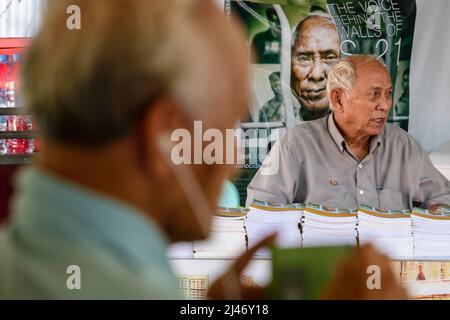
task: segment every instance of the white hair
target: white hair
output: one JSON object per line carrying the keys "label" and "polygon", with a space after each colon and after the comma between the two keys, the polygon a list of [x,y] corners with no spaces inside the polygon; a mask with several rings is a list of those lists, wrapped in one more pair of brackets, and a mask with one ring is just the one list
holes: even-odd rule
{"label": "white hair", "polygon": [[331,95],[332,91],[337,89],[341,90],[348,96],[350,96],[353,88],[357,80],[355,63],[352,61],[356,58],[363,59],[362,63],[366,63],[372,61],[377,61],[375,57],[367,55],[354,55],[343,59],[335,63],[328,74],[327,85],[327,92],[330,103],[331,104]]}
{"label": "white hair", "polygon": [[339,89],[343,90],[347,95],[350,95],[353,87],[356,81],[356,71],[353,63],[349,60],[342,60],[335,63],[332,68],[328,74],[327,85],[327,92],[329,96],[332,90]]}

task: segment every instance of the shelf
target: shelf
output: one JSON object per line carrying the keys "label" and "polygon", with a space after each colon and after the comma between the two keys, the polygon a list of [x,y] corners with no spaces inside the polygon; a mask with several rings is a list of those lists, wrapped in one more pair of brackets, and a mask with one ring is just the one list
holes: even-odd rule
{"label": "shelf", "polygon": [[0,108],[0,116],[20,115],[24,115],[27,116],[30,114],[27,114],[23,108],[15,107],[17,108]]}
{"label": "shelf", "polygon": [[6,132],[0,132],[0,139],[32,139],[36,138],[36,132],[32,131],[8,131]]}
{"label": "shelf", "polygon": [[0,165],[20,165],[31,164],[32,162],[33,154],[29,154],[27,155],[0,155]]}

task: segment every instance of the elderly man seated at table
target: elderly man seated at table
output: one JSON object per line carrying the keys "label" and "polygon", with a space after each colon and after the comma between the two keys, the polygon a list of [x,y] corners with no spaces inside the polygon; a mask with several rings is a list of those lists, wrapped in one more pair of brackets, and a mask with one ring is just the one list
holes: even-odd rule
{"label": "elderly man seated at table", "polygon": [[274,147],[262,167],[270,166],[277,170],[259,170],[248,188],[247,206],[255,200],[266,201],[272,204],[289,203],[317,203],[336,208],[356,208],[363,204],[385,209],[411,209],[416,206],[433,210],[444,204],[450,205],[450,182],[438,172],[421,146],[402,129],[386,123],[392,104],[392,83],[389,71],[377,60],[368,56],[353,56],[342,60],[334,65],[328,76],[327,90],[333,113],[327,117],[298,125],[289,131]]}

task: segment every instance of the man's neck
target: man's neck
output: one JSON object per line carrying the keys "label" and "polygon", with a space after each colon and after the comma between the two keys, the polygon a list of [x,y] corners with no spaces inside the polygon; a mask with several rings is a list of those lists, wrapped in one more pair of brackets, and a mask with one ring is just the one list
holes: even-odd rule
{"label": "man's neck", "polygon": [[347,129],[351,126],[343,124],[334,118],[336,126],[342,135],[345,140],[346,144],[356,158],[357,157],[361,162],[369,153],[370,149],[371,136],[365,135],[358,132],[359,131],[353,132]]}
{"label": "man's neck", "polygon": [[370,143],[371,137],[369,136],[349,136],[345,134],[343,134],[343,136],[348,146],[352,148],[363,149],[367,149],[370,147]]}
{"label": "man's neck", "polygon": [[308,109],[304,107],[301,107],[300,109],[300,113],[303,120],[305,121],[309,121],[318,119],[323,117],[327,115],[332,111],[328,108],[313,110]]}

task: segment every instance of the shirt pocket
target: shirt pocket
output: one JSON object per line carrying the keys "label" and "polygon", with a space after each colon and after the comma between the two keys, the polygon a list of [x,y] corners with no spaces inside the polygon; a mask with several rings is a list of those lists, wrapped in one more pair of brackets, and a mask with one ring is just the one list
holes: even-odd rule
{"label": "shirt pocket", "polygon": [[309,198],[307,202],[317,203],[327,207],[333,208],[337,208],[341,209],[350,208],[355,209],[355,201],[349,196],[348,189],[341,185],[337,185],[335,186],[328,184],[319,188],[314,188],[310,194]]}
{"label": "shirt pocket", "polygon": [[393,189],[386,188],[379,191],[380,209],[389,210],[409,210],[409,207],[407,199],[407,195],[397,190]]}
{"label": "shirt pocket", "polygon": [[[377,190],[369,189],[363,190],[364,194],[362,196],[360,193],[359,204],[360,205],[368,205],[376,208],[380,208],[380,196]],[[360,191],[361,190],[357,189],[356,191],[359,195]]]}

